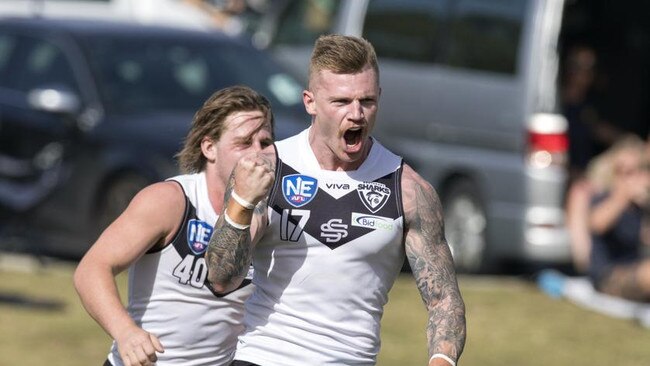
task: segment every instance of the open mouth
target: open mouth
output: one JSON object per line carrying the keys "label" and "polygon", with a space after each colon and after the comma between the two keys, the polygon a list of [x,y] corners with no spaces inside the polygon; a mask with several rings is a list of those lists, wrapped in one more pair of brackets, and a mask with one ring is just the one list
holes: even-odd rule
{"label": "open mouth", "polygon": [[347,146],[354,146],[358,145],[361,141],[362,139],[363,129],[360,127],[353,127],[355,128],[348,129],[344,134],[344,138]]}

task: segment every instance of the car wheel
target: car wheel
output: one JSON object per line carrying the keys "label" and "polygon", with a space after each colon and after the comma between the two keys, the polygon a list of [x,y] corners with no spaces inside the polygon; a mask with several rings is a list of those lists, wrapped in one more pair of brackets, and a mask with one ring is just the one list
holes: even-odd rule
{"label": "car wheel", "polygon": [[478,191],[474,184],[467,180],[461,180],[453,183],[446,192],[443,205],[445,224],[445,234],[452,253],[457,270],[466,273],[476,273],[486,270],[489,266],[487,259],[486,230],[486,215],[484,207],[479,197]]}
{"label": "car wheel", "polygon": [[96,233],[100,233],[125,210],[132,198],[143,188],[149,184],[149,180],[141,175],[134,173],[125,173],[109,181],[102,193],[98,207],[97,214],[97,221]]}

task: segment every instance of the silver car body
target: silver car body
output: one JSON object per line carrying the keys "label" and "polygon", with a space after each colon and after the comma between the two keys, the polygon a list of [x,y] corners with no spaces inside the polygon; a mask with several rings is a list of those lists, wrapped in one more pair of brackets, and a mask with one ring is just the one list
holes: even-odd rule
{"label": "silver car body", "polygon": [[[566,182],[566,153],[563,149],[546,151],[530,144],[530,140],[562,141],[567,127],[566,120],[557,113],[556,86],[558,67],[557,45],[563,6],[563,0],[416,1],[344,0],[334,1],[328,32],[362,36],[372,41],[379,53],[382,93],[375,136],[399,154],[436,188],[441,197],[445,213],[447,237],[459,269],[471,272],[492,269],[503,263],[566,263],[570,261],[569,238],[564,222],[563,199]],[[410,6],[433,7],[433,2],[457,9],[461,7],[473,16],[489,18],[493,11],[518,23],[518,37],[512,72],[492,72],[433,62],[415,62],[398,57],[384,57],[381,51],[383,38],[370,30],[366,22],[371,9],[383,6],[385,12]],[[313,39],[283,43],[277,36],[286,21],[301,23],[294,16],[286,14],[297,1],[289,1],[263,24],[255,38],[259,45],[271,48],[274,55],[305,80]],[[401,44],[396,52],[414,52],[422,44],[391,40]],[[373,26],[373,31],[380,33],[392,23],[389,16]],[[520,8],[520,14],[510,14],[512,8]]]}

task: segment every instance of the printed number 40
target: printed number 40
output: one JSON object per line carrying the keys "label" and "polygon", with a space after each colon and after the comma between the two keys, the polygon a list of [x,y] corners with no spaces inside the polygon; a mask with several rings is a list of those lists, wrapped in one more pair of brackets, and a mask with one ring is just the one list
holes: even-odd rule
{"label": "printed number 40", "polygon": [[[288,241],[298,241],[303,231],[303,229],[310,216],[310,210],[292,209],[284,209],[282,213],[281,222],[281,230],[280,234],[281,240]],[[294,223],[297,221],[297,225]]]}
{"label": "printed number 40", "polygon": [[181,284],[189,284],[197,289],[202,287],[207,276],[207,268],[204,257],[195,257],[191,255],[186,255],[184,259],[174,268],[173,275],[178,278]]}

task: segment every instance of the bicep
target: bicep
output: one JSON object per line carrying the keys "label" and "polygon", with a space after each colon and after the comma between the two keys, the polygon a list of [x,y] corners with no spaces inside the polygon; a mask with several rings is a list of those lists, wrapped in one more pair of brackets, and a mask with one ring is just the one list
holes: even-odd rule
{"label": "bicep", "polygon": [[405,241],[405,251],[419,290],[425,303],[429,306],[434,304],[439,298],[445,294],[447,289],[452,289],[456,286],[455,271],[452,256],[444,235],[444,224],[442,206],[438,196],[431,186],[420,179],[412,179],[404,189],[404,202],[407,227]]}

